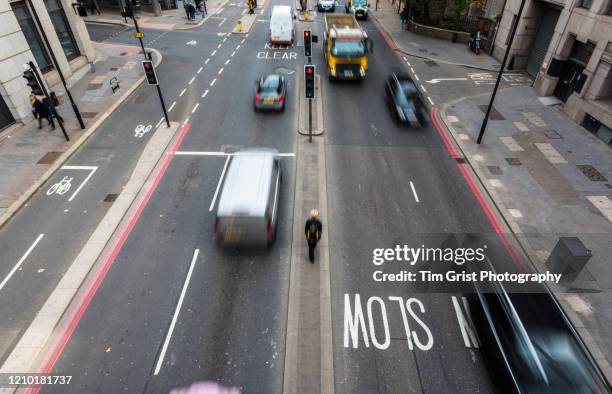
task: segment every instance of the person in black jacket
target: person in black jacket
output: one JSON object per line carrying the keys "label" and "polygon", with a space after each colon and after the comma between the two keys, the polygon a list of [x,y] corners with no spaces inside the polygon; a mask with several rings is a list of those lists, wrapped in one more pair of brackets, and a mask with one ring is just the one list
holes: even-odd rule
{"label": "person in black jacket", "polygon": [[30,96],[30,101],[32,105],[32,112],[38,121],[39,126],[38,127],[40,130],[42,127],[42,119],[45,118],[48,122],[48,124],[52,126],[52,129],[55,129],[55,126],[50,108],[44,101],[43,97],[32,94]]}
{"label": "person in black jacket", "polygon": [[310,215],[305,224],[305,232],[309,250],[309,258],[311,263],[314,263],[314,251],[317,243],[320,239],[322,234],[322,222],[318,218],[319,214],[317,209],[311,209]]}

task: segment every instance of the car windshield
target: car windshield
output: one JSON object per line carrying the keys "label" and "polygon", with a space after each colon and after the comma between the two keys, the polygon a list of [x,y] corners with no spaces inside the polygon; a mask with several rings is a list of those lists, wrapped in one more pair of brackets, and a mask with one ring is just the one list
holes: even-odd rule
{"label": "car windshield", "polygon": [[278,76],[268,76],[265,80],[261,86],[261,90],[265,92],[273,92],[277,91],[280,82]]}
{"label": "car windshield", "polygon": [[332,55],[336,57],[360,57],[365,55],[365,47],[363,43],[359,41],[336,41],[332,49]]}
{"label": "car windshield", "polygon": [[367,0],[353,0],[352,2],[352,6],[355,7],[363,7],[367,5]]}
{"label": "car windshield", "polygon": [[415,97],[418,91],[416,87],[412,81],[406,80],[400,80],[399,83],[400,81],[401,90],[406,97]]}

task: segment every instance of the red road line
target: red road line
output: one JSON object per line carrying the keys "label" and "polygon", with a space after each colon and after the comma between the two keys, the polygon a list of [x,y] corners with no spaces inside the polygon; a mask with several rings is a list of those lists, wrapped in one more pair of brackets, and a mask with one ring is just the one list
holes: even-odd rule
{"label": "red road line", "polygon": [[[190,123],[187,122],[183,124],[180,132],[171,149],[166,156],[151,185],[147,190],[139,202],[135,211],[133,211],[127,223],[122,229],[95,276],[90,282],[85,292],[71,313],[60,333],[53,343],[50,350],[36,372],[47,375],[51,372],[54,366],[70,339],[73,333],[117,256],[131,233],[141,214],[161,180],[181,143],[190,127]],[[40,391],[41,385],[35,387],[29,386],[26,391],[26,394],[32,393],[36,394]]]}

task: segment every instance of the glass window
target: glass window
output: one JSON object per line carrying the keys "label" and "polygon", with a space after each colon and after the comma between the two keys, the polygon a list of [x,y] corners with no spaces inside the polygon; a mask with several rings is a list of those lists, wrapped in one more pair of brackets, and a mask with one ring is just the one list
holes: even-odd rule
{"label": "glass window", "polygon": [[50,60],[37,29],[36,28],[30,12],[23,1],[11,3],[11,6],[28,44],[41,71],[47,71],[53,67]]}
{"label": "glass window", "polygon": [[66,17],[59,0],[45,0],[45,4],[51,20],[65,54],[69,60],[80,55],[79,51],[71,31],[68,25]]}

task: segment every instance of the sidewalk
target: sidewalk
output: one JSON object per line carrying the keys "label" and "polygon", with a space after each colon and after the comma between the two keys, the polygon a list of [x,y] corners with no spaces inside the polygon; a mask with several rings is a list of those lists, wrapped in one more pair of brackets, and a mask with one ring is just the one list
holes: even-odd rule
{"label": "sidewalk", "polygon": [[[13,128],[9,132],[0,134],[0,165],[3,169],[3,181],[0,185],[0,227],[17,211],[53,172],[59,166],[81,145],[114,110],[144,79],[139,63],[142,58],[139,47],[109,44],[93,43],[96,51],[95,73],[87,66],[76,73],[66,81],[87,128],[81,130],[68,98],[63,96],[64,90],[61,84],[53,87],[61,101],[58,112],[65,120],[65,127],[71,141],[66,142],[59,126],[53,131],[43,119],[43,129],[38,129],[38,122],[35,120],[25,125]],[[109,82],[114,76],[119,80],[120,88],[113,94]],[[154,59],[158,65],[162,57],[154,50]]]}
{"label": "sidewalk", "polygon": [[[543,105],[529,86],[519,86],[499,90],[482,145],[475,143],[491,93],[465,97],[443,105],[439,113],[463,154],[538,270],[543,271],[550,270],[547,260],[560,237],[576,237],[592,252],[592,256],[577,278],[550,286],[609,381],[612,381],[612,339],[609,334],[612,323],[612,198],[612,149],[597,138],[572,121],[559,109]],[[387,0],[380,0],[379,11],[373,14],[399,47],[408,52],[418,51],[419,54],[457,64],[476,64],[474,59],[481,59],[483,64],[495,65],[493,59],[485,54],[474,56],[463,45],[416,35],[399,29],[399,16]]]}
{"label": "sidewalk", "polygon": [[[207,20],[218,12],[229,0],[206,0],[207,13],[205,19],[201,19],[201,15],[197,12],[195,20],[189,21],[184,10],[184,9],[163,10],[161,16],[155,16],[154,14],[145,12],[136,12],[136,16],[139,28],[144,29],[171,30],[184,30],[196,28],[200,26]],[[86,22],[108,24],[133,27],[133,23],[131,19],[121,17],[119,10],[114,11],[103,11],[100,15],[96,14],[90,14],[82,19]]]}
{"label": "sidewalk", "polygon": [[397,2],[392,3],[388,0],[379,0],[378,7],[378,11],[375,11],[375,6],[370,7],[370,14],[378,20],[383,28],[396,43],[402,52],[410,56],[422,58],[424,57],[438,62],[458,65],[490,71],[499,71],[500,64],[496,59],[483,53],[477,55],[468,49],[466,44],[452,42],[419,35],[409,31],[400,29],[400,21],[399,14],[397,10]]}

